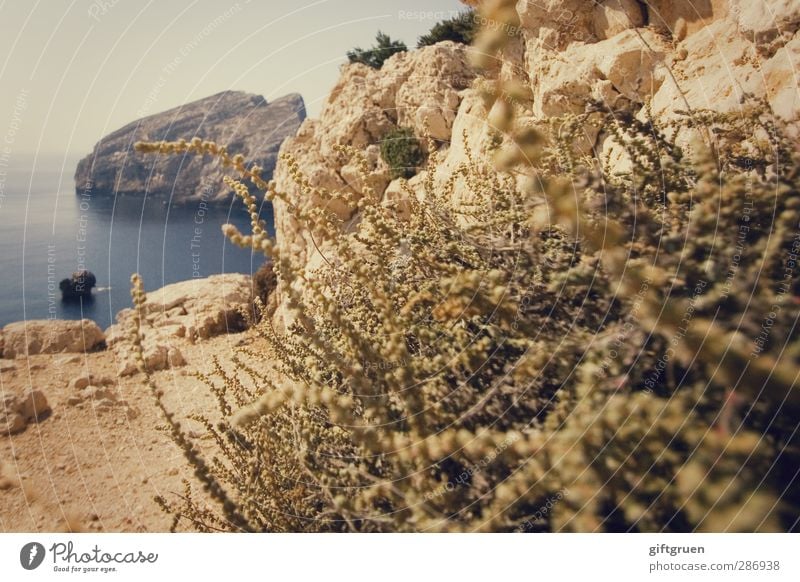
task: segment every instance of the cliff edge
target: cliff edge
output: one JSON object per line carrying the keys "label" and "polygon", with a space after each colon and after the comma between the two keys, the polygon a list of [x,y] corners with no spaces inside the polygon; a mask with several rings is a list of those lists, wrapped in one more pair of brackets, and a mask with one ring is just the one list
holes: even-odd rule
{"label": "cliff edge", "polygon": [[264,169],[264,176],[269,177],[276,165],[278,151],[285,138],[294,135],[305,117],[305,107],[301,95],[290,94],[268,103],[262,96],[236,91],[226,91],[133,122],[103,138],[94,148],[93,152],[78,163],[75,175],[76,190],[80,195],[89,192],[93,195],[144,195],[166,198],[177,204],[201,200],[211,203],[227,200],[229,191],[222,182],[223,171],[218,161],[191,156],[145,156],[134,151],[133,144],[138,141],[152,141],[200,138],[226,145],[229,151],[241,154]]}

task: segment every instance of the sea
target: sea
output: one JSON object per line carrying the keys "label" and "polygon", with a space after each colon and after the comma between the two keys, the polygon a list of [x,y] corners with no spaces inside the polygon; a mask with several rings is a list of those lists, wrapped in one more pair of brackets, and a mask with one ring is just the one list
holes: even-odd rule
{"label": "sea", "polygon": [[[73,178],[77,159],[53,157],[16,159],[0,167],[0,327],[11,322],[35,319],[93,319],[104,329],[113,323],[118,311],[131,306],[130,278],[133,273],[140,273],[147,292],[176,282],[223,273],[254,273],[264,263],[264,256],[232,245],[221,233],[221,224],[232,223],[243,232],[249,232],[250,220],[242,202],[232,196],[229,204],[213,205],[200,201],[183,205],[170,204],[163,199],[145,195],[116,196],[111,193],[92,193],[85,197],[76,192]],[[80,269],[87,269],[96,275],[97,285],[90,299],[67,302],[62,300],[58,282]],[[261,215],[274,235],[272,207],[268,202],[263,205]]]}

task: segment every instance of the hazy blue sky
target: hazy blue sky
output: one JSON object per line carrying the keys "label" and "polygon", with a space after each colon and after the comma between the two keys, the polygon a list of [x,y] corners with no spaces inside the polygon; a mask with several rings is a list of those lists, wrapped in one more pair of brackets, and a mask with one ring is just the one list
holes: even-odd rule
{"label": "hazy blue sky", "polygon": [[350,47],[370,45],[378,28],[414,47],[418,36],[443,17],[465,8],[458,0],[169,0],[0,0],[0,155],[11,156],[29,154],[85,154],[104,135],[141,116],[155,113],[229,88],[263,94],[269,100],[293,91],[302,93],[311,116],[315,115],[334,81]]}

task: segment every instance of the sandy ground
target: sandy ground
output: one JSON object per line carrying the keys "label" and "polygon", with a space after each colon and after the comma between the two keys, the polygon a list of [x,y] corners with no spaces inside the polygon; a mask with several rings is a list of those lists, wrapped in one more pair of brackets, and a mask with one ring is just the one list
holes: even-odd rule
{"label": "sandy ground", "polygon": [[[0,395],[9,390],[22,391],[32,387],[43,390],[53,411],[48,418],[28,425],[24,432],[12,436],[0,434],[0,532],[96,531],[117,532],[156,532],[169,530],[171,519],[153,501],[153,496],[162,495],[169,499],[183,491],[182,479],[191,479],[191,472],[179,450],[161,429],[164,424],[141,375],[118,379],[116,372],[119,366],[112,351],[87,354],[38,355],[14,360],[0,360]],[[220,336],[193,345],[188,342],[179,346],[188,364],[182,368],[154,373],[154,380],[164,389],[167,406],[181,417],[194,412],[215,411],[215,402],[206,385],[190,375],[190,371],[210,371],[211,356],[216,355],[223,362],[232,356],[236,346],[261,342],[252,331],[240,334]],[[70,405],[70,380],[86,373],[114,378],[113,390],[130,405],[132,412],[122,406],[103,410],[92,400]],[[202,449],[208,446],[210,438],[197,423],[190,421],[187,426]]]}

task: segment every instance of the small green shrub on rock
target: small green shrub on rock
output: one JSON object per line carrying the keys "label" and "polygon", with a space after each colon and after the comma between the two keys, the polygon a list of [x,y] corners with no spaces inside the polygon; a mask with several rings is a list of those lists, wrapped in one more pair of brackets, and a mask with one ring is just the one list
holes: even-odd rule
{"label": "small green shrub on rock", "polygon": [[385,61],[395,54],[408,51],[407,46],[401,41],[393,40],[387,35],[379,31],[376,36],[376,46],[370,49],[365,50],[357,47],[346,53],[350,63],[361,63],[376,69],[380,69]]}
{"label": "small green shrub on rock", "polygon": [[399,128],[392,131],[383,138],[380,145],[382,158],[389,165],[392,178],[409,178],[415,175],[424,161],[424,154],[419,142],[411,129],[407,128]]}

